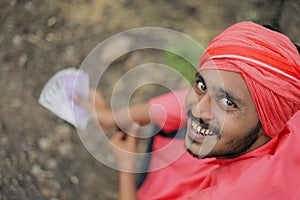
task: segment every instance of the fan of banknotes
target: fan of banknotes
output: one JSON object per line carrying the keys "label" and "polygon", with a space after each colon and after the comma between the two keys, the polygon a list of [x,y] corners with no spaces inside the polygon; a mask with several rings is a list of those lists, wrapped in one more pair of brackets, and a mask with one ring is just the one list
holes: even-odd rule
{"label": "fan of banknotes", "polygon": [[39,103],[49,110],[51,111],[64,120],[75,126],[77,128],[81,129],[85,129],[90,118],[89,112],[84,108],[73,101],[72,95],[75,94],[85,99],[88,99],[89,93],[89,77],[87,73],[77,69],[73,68],[69,68],[58,72],[54,75],[48,81],[45,85],[42,91],[39,99]]}

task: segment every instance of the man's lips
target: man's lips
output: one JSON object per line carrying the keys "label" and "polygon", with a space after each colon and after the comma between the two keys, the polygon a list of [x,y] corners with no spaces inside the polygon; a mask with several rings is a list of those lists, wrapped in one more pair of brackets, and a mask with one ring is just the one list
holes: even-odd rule
{"label": "man's lips", "polygon": [[205,124],[201,124],[201,122],[202,120],[197,118],[194,116],[193,115],[191,110],[189,110],[188,113],[189,121],[188,126],[189,124],[188,131],[188,137],[192,140],[198,143],[201,143],[204,137],[211,136],[219,135],[218,132],[209,128],[208,129],[209,125]]}
{"label": "man's lips", "polygon": [[207,128],[203,128],[199,123],[193,120],[191,120],[191,126],[194,131],[199,135],[205,136],[209,136],[216,135],[213,131]]}

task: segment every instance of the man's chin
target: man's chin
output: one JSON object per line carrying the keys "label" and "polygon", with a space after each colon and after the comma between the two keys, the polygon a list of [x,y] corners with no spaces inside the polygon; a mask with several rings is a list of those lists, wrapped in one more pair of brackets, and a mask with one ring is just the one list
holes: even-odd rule
{"label": "man's chin", "polygon": [[[215,157],[213,152],[213,148],[214,148],[215,143],[212,139],[213,142],[212,143],[208,141],[204,141],[200,142],[198,140],[194,140],[191,138],[187,136],[186,136],[184,145],[186,150],[194,157],[202,159],[205,158],[210,158]],[[205,143],[202,143],[203,142]]]}
{"label": "man's chin", "polygon": [[185,139],[185,145],[184,145],[186,150],[194,157],[197,158],[205,158],[205,155],[202,155],[200,154],[201,144],[187,137]]}

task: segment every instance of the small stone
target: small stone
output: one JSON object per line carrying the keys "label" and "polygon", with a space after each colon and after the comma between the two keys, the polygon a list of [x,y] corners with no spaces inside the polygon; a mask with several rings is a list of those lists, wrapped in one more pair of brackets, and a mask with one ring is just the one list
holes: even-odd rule
{"label": "small stone", "polygon": [[25,3],[25,9],[29,11],[29,12],[33,12],[35,8],[33,2],[31,1],[29,1]]}
{"label": "small stone", "polygon": [[17,46],[19,46],[23,44],[23,38],[19,35],[15,35],[12,40],[13,44]]}
{"label": "small stone", "polygon": [[55,130],[55,136],[56,134],[59,138],[64,139],[69,139],[71,135],[71,129],[68,125],[62,124],[64,125],[58,125]]}
{"label": "small stone", "polygon": [[61,143],[58,147],[59,154],[63,156],[72,156],[72,145],[68,143],[64,142],[65,143]]}
{"label": "small stone", "polygon": [[57,166],[57,162],[53,159],[49,158],[51,159],[48,159],[46,165],[47,169],[55,169]]}
{"label": "small stone", "polygon": [[18,65],[22,67],[25,65],[28,59],[27,55],[25,54],[21,55],[21,57],[19,59]]}
{"label": "small stone", "polygon": [[51,191],[50,190],[46,188],[42,188],[41,191],[42,195],[45,195],[43,196],[49,197],[51,195]]}
{"label": "small stone", "polygon": [[77,185],[79,183],[79,179],[75,176],[71,176],[70,179],[72,183]]}
{"label": "small stone", "polygon": [[71,45],[69,45],[66,49],[65,51],[66,55],[71,56],[75,54],[75,47]]}
{"label": "small stone", "polygon": [[46,36],[46,41],[51,42],[55,39],[55,34],[53,33],[48,33]]}
{"label": "small stone", "polygon": [[49,150],[51,146],[51,142],[46,138],[41,138],[38,143],[40,148],[45,151]]}
{"label": "small stone", "polygon": [[39,166],[35,164],[34,164],[31,169],[31,173],[35,176],[37,177],[38,176],[42,173],[42,169],[39,167],[41,166]]}
{"label": "small stone", "polygon": [[50,17],[47,22],[47,26],[50,26],[48,27],[55,25],[57,21],[55,17]]}

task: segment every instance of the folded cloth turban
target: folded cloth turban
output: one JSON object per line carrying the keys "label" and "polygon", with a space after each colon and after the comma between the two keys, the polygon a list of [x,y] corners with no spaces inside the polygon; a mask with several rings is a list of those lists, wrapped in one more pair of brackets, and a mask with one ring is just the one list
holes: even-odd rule
{"label": "folded cloth turban", "polygon": [[287,122],[300,108],[300,57],[296,47],[286,36],[278,32],[266,28],[252,22],[240,22],[228,28],[214,39],[208,46],[200,60],[200,70],[209,69],[216,69],[237,72],[243,77],[249,89],[255,104],[264,132],[268,137],[273,137],[279,134],[285,127]]}

